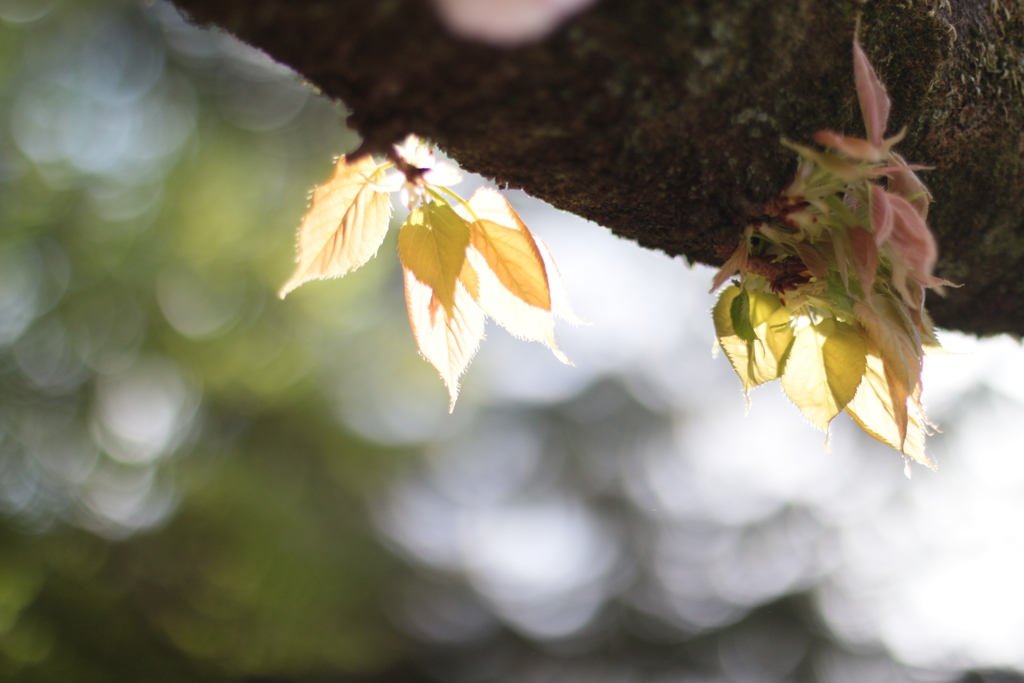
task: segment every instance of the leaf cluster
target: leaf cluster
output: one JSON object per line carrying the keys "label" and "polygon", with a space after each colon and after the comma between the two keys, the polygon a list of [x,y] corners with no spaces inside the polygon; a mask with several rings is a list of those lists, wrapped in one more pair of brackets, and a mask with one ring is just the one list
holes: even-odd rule
{"label": "leaf cluster", "polygon": [[715,277],[713,291],[739,272],[739,281],[722,292],[713,314],[718,341],[747,390],[776,378],[807,419],[827,433],[830,422],[844,409],[867,433],[922,464],[933,466],[925,454],[925,434],[930,426],[920,401],[922,358],[926,349],[939,347],[924,302],[925,290],[951,284],[932,275],[938,249],[926,222],[931,196],[916,174],[922,167],[911,165],[891,149],[905,133],[883,139],[890,106],[889,97],[856,39],[853,44],[855,80],[868,138],[860,139],[822,130],[813,137],[825,150],[783,141],[801,157],[796,176],[759,219],[748,225],[742,241]]}
{"label": "leaf cluster", "polygon": [[351,160],[341,156],[330,179],[314,190],[310,206],[298,230],[298,267],[279,293],[282,297],[309,280],[340,277],[366,263],[378,251],[389,227],[392,208],[390,193],[397,191],[410,211],[398,234],[398,253],[403,269],[406,301],[412,330],[421,355],[438,370],[449,391],[451,410],[456,402],[460,379],[483,338],[487,315],[520,339],[543,342],[561,362],[570,363],[554,341],[554,316],[581,323],[572,313],[558,271],[544,242],[532,234],[505,198],[495,190],[479,189],[467,202],[444,185],[458,181],[458,172],[436,161],[425,143],[412,136],[396,148],[392,159],[378,162],[368,155]]}

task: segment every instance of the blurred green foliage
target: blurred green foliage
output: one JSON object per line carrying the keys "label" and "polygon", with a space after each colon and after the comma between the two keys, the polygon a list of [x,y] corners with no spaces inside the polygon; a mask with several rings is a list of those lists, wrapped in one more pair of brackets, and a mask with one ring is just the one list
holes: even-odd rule
{"label": "blurred green foliage", "polygon": [[[259,675],[296,679],[382,668],[397,655],[399,638],[382,618],[382,591],[393,564],[369,530],[365,500],[407,457],[347,434],[336,413],[331,383],[346,372],[337,348],[399,322],[368,330],[366,319],[397,274],[386,260],[351,276],[345,287],[310,287],[283,305],[273,294],[291,267],[293,233],[308,189],[329,172],[333,156],[356,144],[337,107],[297,92],[293,76],[276,71],[225,36],[190,32],[167,6],[80,0],[23,22],[9,3],[0,7],[0,249],[4,338],[0,353],[0,498],[5,512],[0,539],[0,679],[25,681],[138,681],[235,680]],[[277,87],[289,94],[290,109],[269,122],[232,120],[232,87],[249,91]],[[158,150],[116,149],[133,135],[176,138]]]}

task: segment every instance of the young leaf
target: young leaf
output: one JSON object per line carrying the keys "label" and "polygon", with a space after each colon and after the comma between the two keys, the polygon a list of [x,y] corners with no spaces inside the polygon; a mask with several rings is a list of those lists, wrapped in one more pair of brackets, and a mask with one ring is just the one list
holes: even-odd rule
{"label": "young leaf", "polygon": [[874,438],[904,453],[919,463],[935,469],[934,465],[925,453],[926,418],[915,396],[912,403],[914,409],[907,414],[905,426],[901,427],[904,411],[894,405],[889,381],[886,377],[884,362],[878,354],[872,349],[867,356],[866,368],[863,380],[854,398],[846,407],[846,411],[862,429]]}
{"label": "young leaf", "polygon": [[830,153],[819,151],[784,139],[781,144],[792,149],[806,159],[813,162],[830,173],[847,182],[856,182],[862,180],[864,175],[855,165]]}
{"label": "young leaf", "polygon": [[824,278],[827,272],[827,268],[824,260],[819,252],[812,246],[806,243],[797,243],[793,245],[803,263],[812,276],[819,278]]}
{"label": "young leaf", "polygon": [[467,252],[466,267],[474,273],[479,294],[475,297],[482,310],[515,337],[528,341],[537,341],[548,347],[561,362],[572,365],[558,346],[554,334],[554,315],[550,312],[528,304],[508,290],[498,278],[482,255],[472,247]]}
{"label": "young leaf", "polygon": [[853,44],[854,70],[856,89],[869,141],[877,148],[882,146],[882,141],[887,125],[891,104],[884,86],[878,78],[866,55],[855,37]]}
{"label": "young leaf", "polygon": [[790,314],[776,295],[760,292],[742,292],[748,296],[748,318],[755,334],[755,341],[747,341],[737,335],[732,323],[732,308],[741,296],[741,289],[735,286],[723,290],[712,314],[719,343],[743,384],[745,391],[778,377],[793,339],[793,332],[790,326]]}
{"label": "young leaf", "polygon": [[910,202],[898,195],[886,193],[894,215],[894,225],[889,240],[894,249],[905,262],[910,270],[910,275],[921,284],[926,284],[930,280],[937,255],[937,246],[930,230],[918,212]]}
{"label": "young leaf", "polygon": [[484,257],[488,266],[507,290],[527,304],[548,311],[552,310],[548,280],[542,257],[531,233],[504,197],[494,190],[480,188],[469,201],[469,210],[461,206],[456,210],[470,225],[471,244]]}
{"label": "young leaf", "polygon": [[842,281],[837,276],[835,271],[829,271],[826,278],[826,284],[828,297],[838,310],[845,311],[852,313],[854,302],[848,292],[848,285],[844,285]]}
{"label": "young leaf", "polygon": [[843,136],[828,130],[817,131],[813,136],[814,140],[823,146],[833,148],[854,159],[872,162],[880,161],[883,157],[881,146],[873,144],[865,140],[859,138]]}
{"label": "young leaf", "polygon": [[750,316],[750,299],[747,289],[742,289],[739,293],[732,301],[730,308],[730,318],[734,333],[743,340],[747,342],[753,342],[758,338],[754,331]]}
{"label": "young leaf", "polygon": [[552,313],[557,317],[574,325],[589,325],[589,322],[579,317],[572,311],[566,290],[557,266],[554,261],[550,251],[545,242],[539,237],[534,234],[533,238],[544,263],[550,292]]}
{"label": "young leaf", "polygon": [[737,272],[744,274],[747,268],[749,257],[749,244],[747,239],[743,239],[732,254],[715,274],[709,293],[713,292],[728,280],[731,276]]}
{"label": "young leaf", "polygon": [[384,174],[370,156],[363,156],[350,163],[343,155],[338,161],[333,173],[327,182],[314,189],[310,207],[304,217],[298,231],[298,267],[278,293],[282,297],[309,280],[340,277],[364,264],[376,253],[386,234],[391,214],[391,202],[388,194],[374,189],[375,185],[383,180]]}
{"label": "young leaf", "polygon": [[437,201],[417,207],[412,211],[399,233],[398,244],[399,257],[404,268],[408,269],[419,281],[429,287],[450,316],[455,306],[457,280],[462,270],[470,240],[469,225],[448,205]]}
{"label": "young leaf", "polygon": [[929,205],[932,199],[931,194],[916,175],[902,156],[896,153],[891,153],[892,158],[899,170],[889,172],[888,189],[892,193],[902,196],[910,202],[923,220],[927,219]]}
{"label": "young leaf", "polygon": [[467,250],[467,257],[463,264],[462,269],[458,278],[472,298],[475,301],[479,304],[481,296],[480,293],[480,286],[479,275],[468,257],[471,250]]}
{"label": "young leaf", "polygon": [[907,434],[909,415],[907,406],[908,400],[920,393],[921,358],[923,353],[918,336],[901,314],[899,304],[884,296],[876,296],[871,299],[872,307],[859,303],[854,306],[855,313],[866,330],[871,346],[870,352],[881,357],[883,366],[881,375],[885,381],[890,398],[890,411],[895,421],[899,438],[900,450]]}
{"label": "young leaf", "polygon": [[886,242],[891,235],[894,225],[893,209],[886,192],[879,186],[871,183],[870,206],[871,225],[876,246]]}
{"label": "young leaf", "polygon": [[878,264],[878,249],[873,237],[870,233],[860,226],[855,225],[847,228],[847,236],[849,240],[851,249],[851,256],[857,278],[865,295],[869,295],[872,290]]}
{"label": "young leaf", "polygon": [[430,286],[426,284],[409,268],[405,267],[403,271],[407,306],[412,330],[421,355],[438,370],[448,389],[450,396],[450,411],[454,409],[459,390],[458,380],[467,367],[476,351],[483,336],[485,319],[484,313],[474,301],[468,290],[460,281],[453,288],[452,306],[446,307]]}
{"label": "young leaf", "polygon": [[866,345],[860,331],[852,325],[832,319],[824,319],[816,325],[808,325],[797,332],[782,377],[783,388],[790,399],[812,423],[827,433],[829,423],[854,397],[865,370]]}

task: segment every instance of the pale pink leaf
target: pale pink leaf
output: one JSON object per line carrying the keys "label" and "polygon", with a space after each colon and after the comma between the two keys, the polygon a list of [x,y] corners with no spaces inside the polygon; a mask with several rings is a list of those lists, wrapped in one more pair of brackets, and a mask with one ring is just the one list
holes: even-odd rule
{"label": "pale pink leaf", "polygon": [[820,254],[811,245],[804,243],[796,243],[794,246],[807,269],[813,277],[824,278],[827,273],[827,268],[824,260]]}
{"label": "pale pink leaf", "polygon": [[856,274],[865,296],[869,296],[872,290],[878,263],[878,250],[872,235],[866,230],[859,226],[853,226],[847,230],[851,248],[851,256]]}
{"label": "pale pink leaf", "polygon": [[878,78],[866,55],[855,37],[853,44],[854,70],[857,94],[865,124],[869,141],[876,147],[881,148],[890,110],[891,104],[884,86]]}
{"label": "pale pink leaf", "polygon": [[731,277],[738,272],[742,274],[746,272],[749,257],[748,244],[747,240],[743,239],[726,262],[716,273],[709,293],[714,292]]}
{"label": "pale pink leaf", "polygon": [[813,139],[820,144],[826,147],[830,147],[848,156],[859,160],[873,162],[880,161],[884,155],[881,147],[859,138],[843,136],[828,130],[822,130],[814,134]]}
{"label": "pale pink leaf", "polygon": [[924,220],[914,207],[903,197],[890,193],[886,193],[894,215],[893,229],[888,241],[896,252],[903,258],[912,276],[916,278],[926,278],[932,275],[932,271],[937,257],[937,247],[934,237]]}
{"label": "pale pink leaf", "polygon": [[916,165],[910,165],[898,153],[892,153],[892,157],[897,165],[889,171],[888,191],[904,197],[914,208],[923,220],[927,219],[929,205],[932,199],[931,194],[913,171],[929,168]]}
{"label": "pale pink leaf", "polygon": [[894,214],[886,193],[881,187],[871,183],[870,212],[872,228],[876,245],[881,245],[888,239],[892,232],[894,225]]}

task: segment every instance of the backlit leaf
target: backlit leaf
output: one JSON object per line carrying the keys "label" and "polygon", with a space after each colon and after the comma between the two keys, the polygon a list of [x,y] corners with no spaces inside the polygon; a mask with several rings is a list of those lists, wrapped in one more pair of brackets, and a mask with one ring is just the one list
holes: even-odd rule
{"label": "backlit leaf", "polygon": [[548,279],[543,260],[531,233],[505,198],[496,191],[484,188],[477,191],[469,201],[469,210],[460,206],[457,210],[470,224],[471,244],[484,257],[490,269],[510,292],[529,305],[549,311],[551,307]]}
{"label": "backlit leaf", "polygon": [[786,393],[807,419],[827,433],[830,421],[853,399],[865,370],[866,345],[860,331],[852,325],[832,319],[824,319],[816,325],[808,325],[797,332],[782,377],[782,384]]}
{"label": "backlit leaf", "polygon": [[867,357],[866,369],[863,380],[854,398],[846,407],[846,411],[862,429],[874,438],[904,453],[919,463],[935,469],[934,465],[925,453],[926,419],[917,399],[913,398],[905,427],[900,427],[903,411],[894,406],[889,382],[885,375],[884,361],[872,348]]}
{"label": "backlit leaf", "polygon": [[534,234],[533,238],[544,263],[547,276],[551,300],[551,310],[555,316],[574,325],[590,325],[588,321],[579,317],[572,311],[566,290],[557,266],[554,261],[549,248],[542,239]]}
{"label": "backlit leaf", "polygon": [[470,240],[469,225],[448,204],[433,202],[418,207],[412,211],[399,233],[398,250],[403,267],[409,270],[419,281],[430,288],[450,316],[455,306],[456,284],[462,270]]}
{"label": "backlit leaf", "polygon": [[472,298],[479,303],[480,299],[480,285],[478,273],[468,257],[468,255],[471,250],[467,250],[467,257],[463,264],[462,269],[458,278]]}
{"label": "backlit leaf", "polygon": [[446,308],[431,287],[421,281],[408,267],[403,268],[406,298],[411,327],[421,355],[438,370],[448,389],[450,396],[450,410],[453,410],[459,391],[458,380],[470,362],[478,347],[484,332],[485,315],[462,283],[458,281],[453,289],[452,307]]}
{"label": "backlit leaf", "polygon": [[294,273],[278,293],[282,297],[309,280],[340,277],[364,264],[375,254],[385,237],[391,214],[391,202],[387,193],[377,191],[373,186],[383,180],[384,173],[370,156],[363,156],[349,163],[343,155],[338,161],[331,178],[313,191],[310,207],[304,217],[298,231],[298,265]]}
{"label": "backlit leaf", "polygon": [[738,272],[744,274],[747,268],[749,257],[749,245],[748,240],[743,239],[733,253],[716,273],[713,279],[711,288],[708,292],[714,292],[733,275]]}
{"label": "backlit leaf", "polygon": [[561,362],[568,364],[572,364],[556,344],[554,333],[554,317],[551,312],[529,305],[509,291],[491,270],[483,256],[472,247],[467,252],[466,267],[475,274],[479,294],[476,298],[480,306],[486,313],[515,337],[529,341],[537,341],[548,347]]}
{"label": "backlit leaf", "polygon": [[736,301],[740,299],[740,288],[731,286],[722,292],[713,314],[718,342],[743,384],[745,392],[763,383],[777,378],[782,368],[793,339],[793,332],[790,326],[790,314],[775,295],[756,291],[747,292],[749,311],[748,316],[757,338],[752,341],[746,341],[737,335],[733,326],[731,313]]}
{"label": "backlit leaf", "polygon": [[887,297],[874,296],[871,307],[861,303],[855,304],[854,311],[867,332],[874,353],[880,357],[883,365],[881,376],[886,381],[891,399],[890,409],[897,426],[899,438],[898,444],[902,444],[907,434],[909,415],[907,405],[909,400],[920,392],[921,360],[923,353],[918,335],[901,313],[899,305]]}

